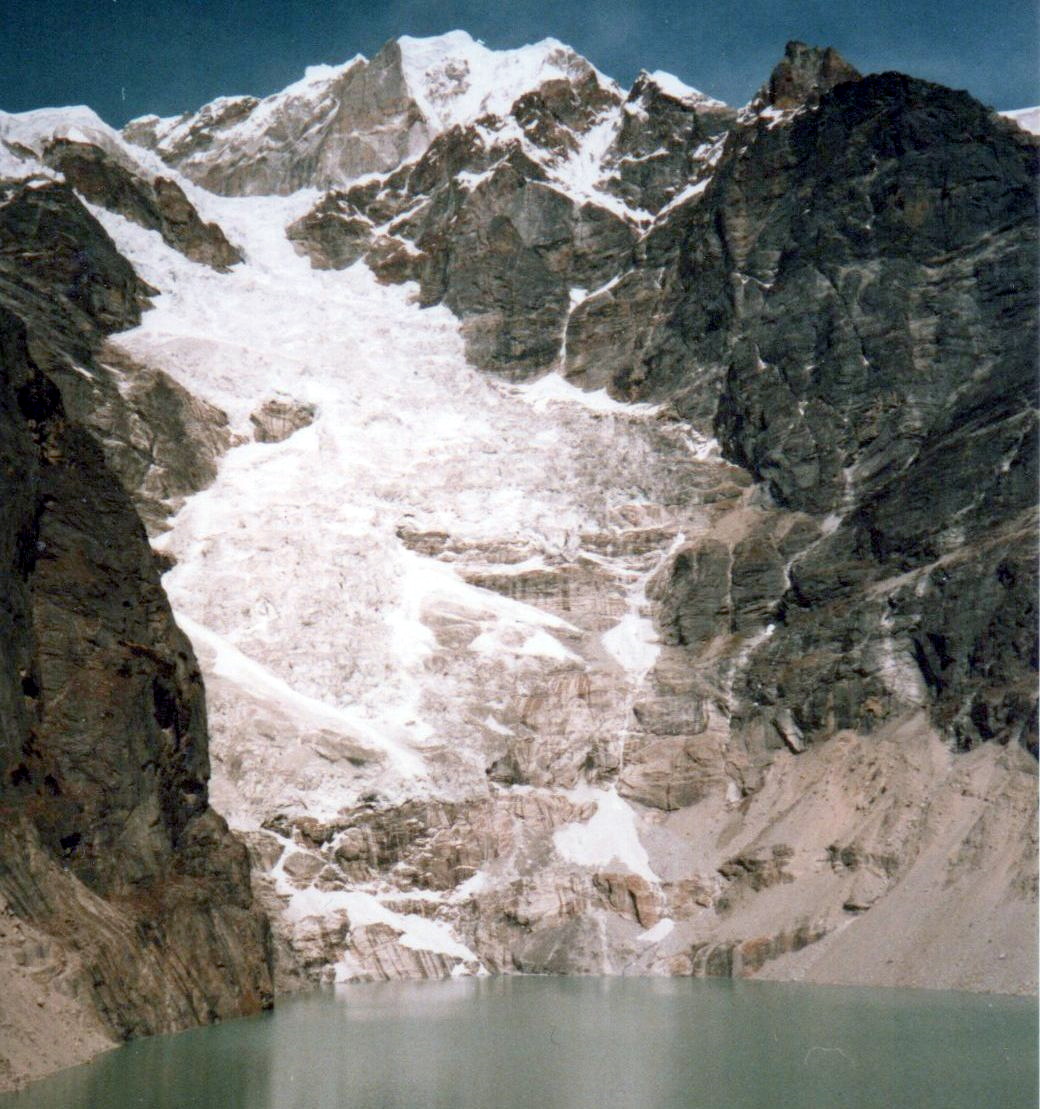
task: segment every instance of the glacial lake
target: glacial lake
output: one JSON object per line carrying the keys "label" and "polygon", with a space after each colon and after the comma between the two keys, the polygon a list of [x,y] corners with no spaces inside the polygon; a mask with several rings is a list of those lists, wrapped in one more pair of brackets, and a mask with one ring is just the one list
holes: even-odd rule
{"label": "glacial lake", "polygon": [[939,1109],[1035,1109],[1037,1102],[1038,1028],[1036,999],[921,991],[874,990],[722,980],[531,977],[349,985],[284,999],[273,1014],[136,1042],[0,1099],[0,1107],[46,1109],[188,1109],[661,1109],[700,1107]]}

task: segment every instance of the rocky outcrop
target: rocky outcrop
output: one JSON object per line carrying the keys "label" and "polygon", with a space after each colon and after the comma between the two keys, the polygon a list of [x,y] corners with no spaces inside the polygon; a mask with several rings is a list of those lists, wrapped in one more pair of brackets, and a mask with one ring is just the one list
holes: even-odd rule
{"label": "rocky outcrop", "polygon": [[[824,162],[812,172],[847,189],[857,173],[844,159],[869,157],[870,231],[864,242],[854,232],[823,238],[822,227],[843,227],[838,210],[827,211],[827,191],[814,184],[813,231],[797,221],[758,318],[735,350],[720,403],[718,429],[735,456],[765,480],[780,503],[831,517],[837,528],[791,565],[779,632],[791,627],[797,646],[774,636],[749,681],[758,682],[781,652],[817,660],[784,688],[805,731],[867,724],[851,707],[917,699],[923,682],[938,724],[964,746],[995,737],[1036,746],[1035,637],[1028,631],[1035,595],[1036,390],[1033,361],[1036,331],[1034,280],[1036,150],[965,97],[891,75],[837,87],[813,116],[792,125],[791,146],[804,152],[815,147]],[[814,317],[794,317],[787,296],[804,297],[805,281],[813,284]],[[834,165],[823,149],[846,151]],[[828,690],[826,707],[808,687]]]}
{"label": "rocky outcrop", "polygon": [[816,48],[797,41],[787,43],[784,57],[773,71],[768,81],[756,98],[757,102],[782,111],[816,104],[821,96],[840,84],[858,80],[861,74],[832,48]]}
{"label": "rocky outcrop", "polygon": [[[226,414],[194,397],[161,370],[144,365],[103,341],[106,334],[136,326],[153,290],[139,279],[108,236],[67,185],[54,183],[28,185],[12,182],[0,188],[7,201],[0,209],[0,298],[25,323],[30,356],[60,389],[65,412],[75,421],[91,430],[103,449],[106,462],[130,494],[149,531],[160,531],[186,495],[208,485],[215,473],[215,461],[231,444]],[[98,151],[102,165],[118,165]]]}
{"label": "rocky outcrop", "polygon": [[[100,335],[136,320],[146,289],[92,218],[63,185],[9,189],[0,217],[0,419],[2,524],[0,528],[0,643],[0,892],[8,936],[44,936],[45,960],[19,962],[45,992],[57,989],[90,1029],[78,1049],[70,1045],[68,1063],[96,1049],[98,1035],[120,1039],[259,1010],[271,1001],[266,922],[252,904],[245,852],[207,803],[208,753],[203,685],[190,645],[173,621],[139,517],[91,435],[70,417],[58,388],[34,362],[21,312],[30,317],[39,348],[52,359],[89,356]],[[6,1065],[5,1082],[36,1072],[25,1045],[54,1032],[35,1025],[32,1011],[4,1011],[4,1041],[22,1045]]]}
{"label": "rocky outcrop", "polygon": [[712,170],[711,148],[735,123],[737,112],[690,89],[687,96],[675,88],[661,86],[660,79],[644,71],[637,77],[626,99],[617,136],[605,159],[606,165],[614,170],[608,179],[608,187],[634,209],[657,213]]}
{"label": "rocky outcrop", "polygon": [[151,289],[141,281],[102,228],[67,186],[54,182],[0,182],[0,293],[9,309],[23,318],[29,317],[45,371],[63,356],[74,361],[89,361],[101,334],[137,325]]}
{"label": "rocky outcrop", "polygon": [[581,205],[507,165],[496,169],[467,196],[447,228],[432,227],[420,233],[416,245],[431,248],[420,272],[426,302],[444,303],[464,320],[468,355],[477,365],[521,378],[551,366],[559,352],[572,286],[595,287],[608,280],[632,245],[633,234],[626,224],[608,211],[589,204]]}
{"label": "rocky outcrop", "polygon": [[269,443],[282,442],[296,432],[310,425],[314,420],[316,413],[315,406],[294,401],[287,397],[274,397],[264,402],[250,417],[250,421],[254,428],[254,437],[257,442]]}
{"label": "rocky outcrop", "polygon": [[620,217],[593,203],[577,203],[547,179],[545,171],[514,143],[486,145],[477,129],[456,129],[436,140],[423,158],[374,186],[361,186],[328,197],[289,230],[289,237],[321,268],[340,268],[366,256],[375,271],[391,280],[418,279],[424,304],[444,303],[464,321],[468,357],[478,365],[513,378],[526,378],[553,365],[557,359],[574,287],[592,288],[604,284],[625,263],[636,235]]}
{"label": "rocky outcrop", "polygon": [[226,413],[196,397],[160,369],[140,363],[110,343],[99,348],[89,378],[78,372],[55,370],[54,377],[59,383],[69,413],[99,438],[107,464],[130,495],[150,535],[166,530],[168,517],[179,508],[187,496],[209,485],[215,476],[218,459],[238,440],[229,430]]}
{"label": "rocky outcrop", "polygon": [[[804,531],[805,547],[767,555],[753,593],[766,595],[760,617],[742,603],[741,619],[775,627],[749,663],[737,726],[777,728],[786,736],[826,735],[836,727],[868,728],[895,712],[928,703],[939,726],[964,746],[997,736],[1035,746],[1035,638],[1030,631],[1036,558],[1031,514],[1035,508],[1035,144],[968,97],[893,73],[861,79],[831,54],[793,45],[762,96],[770,110],[801,108],[786,120],[751,113],[731,136],[709,186],[647,238],[636,268],[610,291],[581,304],[568,325],[567,375],[589,385],[605,379],[626,396],[667,396],[694,421],[712,421],[727,454],[766,484],[777,504],[813,515],[823,532]],[[697,604],[677,624],[679,639],[709,639],[729,616],[709,599],[732,605],[724,568],[728,555],[709,544],[681,557],[671,604],[684,611],[684,590],[697,590]]]}
{"label": "rocky outcrop", "polygon": [[159,175],[149,181],[141,170],[125,164],[111,153],[95,145],[58,138],[50,143],[43,152],[44,162],[61,173],[67,184],[89,201],[124,216],[149,230],[158,230],[166,243],[192,260],[223,271],[242,260],[241,254],[227,239],[219,226],[202,220],[180,186],[173,180]]}

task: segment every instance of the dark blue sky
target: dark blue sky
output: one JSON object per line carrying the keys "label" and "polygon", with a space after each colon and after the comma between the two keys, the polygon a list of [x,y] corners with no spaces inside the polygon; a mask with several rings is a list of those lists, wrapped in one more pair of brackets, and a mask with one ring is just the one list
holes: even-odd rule
{"label": "dark blue sky", "polygon": [[137,0],[0,0],[0,108],[10,111],[86,102],[114,125],[143,113],[171,114],[196,107],[220,94],[274,92],[298,77],[307,64],[342,61],[359,51],[371,56],[386,39],[400,34],[427,35],[460,27],[494,47],[515,46],[551,35],[568,43],[626,86],[640,68],[667,70],[707,92],[737,105],[747,101],[769,72],[789,38],[835,46],[863,72],[896,69],[959,88],[1002,110],[1040,103],[1037,0],[740,0],[560,0],[556,3],[413,0]]}

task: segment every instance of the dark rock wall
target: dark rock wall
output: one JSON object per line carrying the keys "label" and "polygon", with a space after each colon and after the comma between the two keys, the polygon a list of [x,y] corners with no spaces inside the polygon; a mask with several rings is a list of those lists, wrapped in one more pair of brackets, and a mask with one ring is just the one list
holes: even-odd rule
{"label": "dark rock wall", "polygon": [[[893,73],[840,86],[787,128],[762,128],[720,172],[699,227],[715,240],[711,251],[687,238],[688,263],[694,273],[720,262],[745,287],[731,297],[725,339],[732,352],[718,420],[723,442],[788,506],[822,512],[837,508],[845,495],[844,469],[853,463],[871,483],[904,469],[930,435],[963,427],[1001,399],[990,420],[1018,414],[1035,400],[1035,146],[968,97]],[[705,320],[695,340],[708,345],[716,338]],[[975,456],[973,464],[990,471],[990,460]],[[956,486],[972,496],[971,480]],[[766,168],[774,180],[760,184]],[[714,232],[702,226],[713,215]]]}
{"label": "dark rock wall", "polygon": [[620,130],[610,155],[616,167],[609,181],[610,189],[633,207],[657,213],[705,168],[696,151],[730,129],[736,117],[735,110],[720,106],[699,106],[681,101],[663,91],[647,74],[641,73],[627,97]]}
{"label": "dark rock wall", "polygon": [[130,493],[147,528],[157,532],[186,495],[208,485],[215,475],[215,461],[231,444],[226,415],[192,396],[160,370],[133,362],[117,350],[103,345],[105,334],[135,326],[153,291],[140,280],[106,233],[67,185],[52,183],[28,185],[0,182],[0,298],[27,326],[29,353],[36,364],[59,388],[67,415],[93,432],[103,447],[106,461]]}
{"label": "dark rock wall", "polygon": [[89,361],[101,334],[135,326],[151,291],[118,252],[114,243],[67,186],[51,182],[26,184],[0,181],[0,296],[9,309],[23,319],[32,318],[32,340],[45,344],[48,350],[61,350],[67,359],[80,362]]}
{"label": "dark rock wall", "polygon": [[[789,711],[798,730],[819,738],[846,726],[867,731],[914,704],[927,703],[936,722],[963,747],[991,738],[1036,744],[1036,143],[967,96],[894,73],[841,82],[788,122],[765,118],[732,135],[717,173],[700,201],[676,217],[674,254],[644,256],[658,288],[648,313],[640,300],[640,270],[626,278],[609,301],[588,305],[569,331],[568,358],[577,377],[628,320],[642,319],[642,334],[628,340],[613,385],[630,396],[669,397],[686,416],[704,422],[714,407],[714,426],[726,454],[766,483],[777,506],[808,513],[827,525],[808,547],[785,560],[786,582],[766,608],[775,633],[748,661],[736,726],[786,730],[777,717]],[[711,567],[702,553],[677,576],[679,595]]]}
{"label": "dark rock wall", "polygon": [[95,222],[66,188],[51,185],[15,192],[0,213],[0,580],[0,897],[9,910],[74,954],[83,969],[79,986],[115,1037],[171,1030],[214,1018],[258,1011],[271,999],[266,922],[252,904],[246,853],[207,803],[208,758],[204,690],[190,644],[175,625],[140,518],[90,433],[69,417],[59,389],[33,362],[22,310],[42,336],[40,346],[51,358],[88,357],[102,334],[136,320],[145,290]]}

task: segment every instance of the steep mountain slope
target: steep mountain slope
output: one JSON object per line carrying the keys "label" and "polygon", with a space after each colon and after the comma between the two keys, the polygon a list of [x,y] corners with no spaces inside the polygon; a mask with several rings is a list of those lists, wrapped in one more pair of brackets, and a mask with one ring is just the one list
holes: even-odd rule
{"label": "steep mountain slope", "polygon": [[[138,322],[148,289],[68,187],[52,182],[0,186],[0,453],[2,457],[0,739],[0,960],[4,968],[5,1001],[0,1018],[0,1086],[83,1058],[122,1039],[258,1010],[271,1001],[268,927],[252,902],[245,852],[207,802],[207,730],[202,680],[188,641],[174,623],[140,519],[91,435],[71,418],[57,386],[34,362],[29,348],[89,378],[92,353],[106,332]],[[68,1031],[56,1039],[55,1020]]]}
{"label": "steep mountain slope", "polygon": [[262,101],[249,97],[222,98],[194,113],[168,119],[146,117],[130,122],[125,131],[131,141],[150,148],[197,183],[223,195],[287,194],[301,187],[327,188],[345,184],[367,173],[384,172],[421,153],[433,138],[457,124],[468,124],[484,116],[506,114],[517,99],[542,86],[572,83],[603,102],[620,100],[620,89],[567,47],[552,38],[514,51],[493,52],[460,31],[423,41],[405,36],[388,43],[370,62],[360,55],[341,66],[312,66],[301,81]]}
{"label": "steep mountain slope", "polygon": [[99,222],[129,265],[100,290],[79,272],[67,278],[113,315],[106,332],[137,320],[111,308],[112,285],[152,295],[153,308],[99,349],[77,329],[80,293],[59,310],[4,285],[68,411],[92,430],[152,532],[168,595],[207,677],[215,804],[250,846],[255,885],[275,924],[278,982],[512,971],[806,975],[821,980],[1035,991],[1036,649],[1035,142],[964,95],[893,74],[862,78],[835,53],[793,44],[757,98],[738,113],[662,74],[643,74],[627,94],[554,41],[497,56],[460,34],[391,43],[374,59],[320,70],[268,100],[228,99],[176,120],[135,120],[122,137],[83,112],[0,117],[5,175],[36,178],[20,192],[45,199],[74,184],[88,205],[65,230]]}

